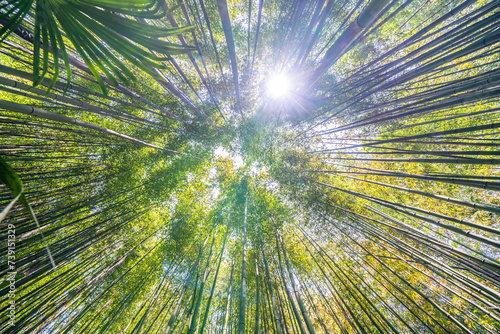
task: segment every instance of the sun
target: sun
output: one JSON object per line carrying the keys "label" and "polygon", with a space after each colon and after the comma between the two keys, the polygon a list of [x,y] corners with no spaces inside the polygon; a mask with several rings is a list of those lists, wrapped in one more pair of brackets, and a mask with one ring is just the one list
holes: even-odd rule
{"label": "sun", "polygon": [[267,82],[267,89],[268,93],[272,98],[276,99],[280,99],[286,97],[291,91],[291,82],[289,78],[281,73],[270,76]]}

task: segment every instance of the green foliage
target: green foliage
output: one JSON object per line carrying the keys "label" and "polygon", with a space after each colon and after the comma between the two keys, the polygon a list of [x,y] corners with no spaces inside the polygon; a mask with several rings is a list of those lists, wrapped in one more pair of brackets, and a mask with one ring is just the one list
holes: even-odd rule
{"label": "green foliage", "polygon": [[[8,313],[1,314],[1,333],[229,333],[238,328],[244,332],[375,333],[496,333],[500,328],[500,255],[498,115],[498,24],[500,15],[495,2],[453,1],[249,1],[97,1],[9,0],[0,6],[2,46],[0,57],[0,161],[2,233],[15,226],[15,252],[4,242],[0,252],[15,257],[15,273],[1,269],[0,306],[5,312],[10,304],[8,277],[16,280],[16,327],[10,327]],[[279,99],[268,93],[267,78],[278,72],[290,78],[289,90]],[[26,208],[11,201],[18,195]],[[5,255],[0,261],[7,268]]]}
{"label": "green foliage", "polygon": [[[118,85],[117,78],[126,84],[128,79],[136,78],[126,65],[126,61],[136,66],[144,72],[154,76],[158,75],[149,68],[165,68],[159,62],[167,59],[155,55],[154,52],[168,56],[187,52],[192,49],[159,40],[162,38],[182,33],[191,28],[164,28],[130,19],[123,16],[131,15],[145,19],[160,19],[169,13],[161,10],[161,2],[136,0],[130,1],[58,1],[40,0],[35,2],[31,0],[10,0],[3,6],[0,20],[7,21],[0,31],[0,40],[4,39],[23,23],[27,14],[32,12],[35,17],[33,39],[34,50],[33,65],[33,82],[36,87],[47,74],[49,59],[49,43],[53,57],[53,62],[57,65],[61,56],[65,65],[67,88],[70,84],[71,70],[67,44],[63,37],[67,38],[82,58],[98,82],[103,92],[107,93],[107,88],[97,69],[101,70],[114,85]],[[58,78],[60,67],[54,66],[55,72],[48,90],[52,88]],[[41,48],[43,49],[42,60],[42,73],[39,72]],[[111,52],[108,47],[120,55],[123,60]],[[150,49],[148,53],[143,48]]]}

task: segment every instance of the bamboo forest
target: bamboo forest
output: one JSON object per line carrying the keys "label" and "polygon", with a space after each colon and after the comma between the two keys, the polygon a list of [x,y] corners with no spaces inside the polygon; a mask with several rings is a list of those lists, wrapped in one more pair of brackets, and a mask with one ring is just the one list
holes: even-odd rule
{"label": "bamboo forest", "polygon": [[0,0],[0,333],[13,334],[202,334],[245,334],[500,333],[500,0]]}

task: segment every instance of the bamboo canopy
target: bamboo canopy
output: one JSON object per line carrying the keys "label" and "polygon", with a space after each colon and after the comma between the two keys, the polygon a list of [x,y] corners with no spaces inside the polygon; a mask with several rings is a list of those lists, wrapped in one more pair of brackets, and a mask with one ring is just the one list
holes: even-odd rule
{"label": "bamboo canopy", "polygon": [[0,333],[129,334],[274,333],[278,334],[465,333],[500,333],[500,1],[356,0],[120,0],[4,0],[0,7]]}

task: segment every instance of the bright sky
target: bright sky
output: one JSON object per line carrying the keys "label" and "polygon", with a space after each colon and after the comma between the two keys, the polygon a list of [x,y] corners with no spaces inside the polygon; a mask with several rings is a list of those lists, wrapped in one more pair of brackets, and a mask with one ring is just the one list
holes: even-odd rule
{"label": "bright sky", "polygon": [[267,85],[268,92],[272,98],[278,99],[280,98],[284,98],[290,93],[291,85],[290,79],[284,74],[280,73],[281,74],[276,74],[271,76],[268,80]]}
{"label": "bright sky", "polygon": [[235,168],[239,168],[243,166],[244,164],[242,156],[235,152],[234,151],[230,152],[228,150],[221,146],[219,146],[214,152],[215,156],[220,156],[224,158],[230,157],[233,160]]}

